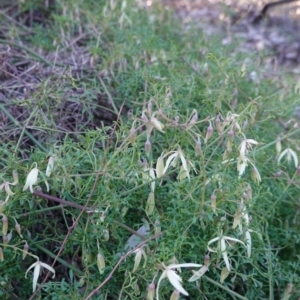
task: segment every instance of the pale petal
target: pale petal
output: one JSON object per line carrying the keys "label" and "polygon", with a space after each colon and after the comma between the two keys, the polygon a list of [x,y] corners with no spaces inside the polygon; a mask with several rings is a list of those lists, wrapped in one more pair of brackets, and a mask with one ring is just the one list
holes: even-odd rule
{"label": "pale petal", "polygon": [[167,277],[167,270],[165,270],[160,277],[157,284],[156,295],[156,299],[159,300],[159,292],[158,294],[159,290],[159,287],[162,280],[163,279]]}
{"label": "pale petal", "polygon": [[245,233],[246,240],[247,250],[247,255],[249,259],[251,255],[251,247],[252,243],[250,231],[249,233],[248,229]]}
{"label": "pale petal", "polygon": [[227,253],[227,251],[223,251],[222,254],[224,261],[228,270],[230,271],[230,265]]}
{"label": "pale petal", "polygon": [[[155,174],[153,168],[150,168],[149,170],[149,174],[152,180],[156,179],[155,178]],[[151,191],[154,192],[155,190],[155,181],[151,181],[150,185],[151,187]]]}
{"label": "pale petal", "polygon": [[243,175],[247,166],[247,163],[248,159],[246,157],[244,158],[239,157],[238,160],[237,165],[237,169],[239,173],[239,176]]}
{"label": "pale petal", "polygon": [[296,152],[291,149],[289,149],[289,151],[293,158],[295,165],[296,169],[298,166],[298,158]]}
{"label": "pale petal", "polygon": [[180,276],[174,271],[170,269],[168,270],[167,271],[167,275],[170,282],[176,290],[177,290],[184,295],[188,296],[188,292],[182,287],[181,282],[182,280]]}
{"label": "pale petal", "polygon": [[47,264],[40,262],[41,266],[45,268],[53,273],[53,277],[52,278],[56,277],[55,276],[55,271],[52,267]]}
{"label": "pale petal", "polygon": [[208,266],[205,266],[205,265],[201,267],[202,268],[197,271],[192,270],[192,271],[194,275],[187,281],[191,282],[195,281],[201,278],[208,270]]}
{"label": "pale petal", "polygon": [[242,140],[242,141],[239,147],[240,151],[240,155],[243,159],[245,157],[246,149],[246,140]]}
{"label": "pale petal", "polygon": [[155,129],[156,129],[161,132],[165,132],[163,130],[164,126],[158,119],[152,116],[150,121]]}
{"label": "pale petal", "polygon": [[180,264],[172,264],[167,267],[169,269],[175,269],[183,267],[199,267],[203,266],[201,264],[191,263],[184,263]]}
{"label": "pale petal", "polygon": [[165,174],[168,168],[171,163],[178,155],[178,153],[176,152],[174,153],[168,157],[167,162],[166,160],[166,164],[163,171],[163,174]]}
{"label": "pale petal", "polygon": [[140,249],[139,248],[135,256],[135,260],[134,267],[132,272],[134,273],[136,271],[140,264],[142,255],[142,250]]}
{"label": "pale petal", "polygon": [[40,273],[41,265],[39,261],[36,264],[34,271],[33,280],[33,292],[35,292],[37,284],[37,281]]}
{"label": "pale petal", "polygon": [[246,141],[248,144],[252,144],[257,145],[260,143],[252,139],[246,139]]}
{"label": "pale petal", "polygon": [[156,168],[156,174],[157,178],[161,178],[163,174],[164,168],[164,164],[163,157],[161,156],[157,159]]}
{"label": "pale petal", "polygon": [[289,150],[288,148],[284,150],[284,152],[283,150],[279,156],[277,162],[278,160],[278,164],[281,160],[286,154]]}
{"label": "pale petal", "polygon": [[210,248],[209,245],[216,241],[217,241],[221,238],[219,237],[215,237],[217,238],[214,238],[208,242],[207,247],[210,252],[217,252],[217,251]]}
{"label": "pale petal", "polygon": [[7,182],[5,182],[4,185],[5,190],[7,194],[7,195],[11,196],[15,194],[16,193],[14,193],[10,190],[9,183]]}
{"label": "pale petal", "polygon": [[240,243],[244,245],[246,247],[245,245],[241,240],[234,238],[226,236],[223,236],[224,239],[229,240]]}
{"label": "pale petal", "polygon": [[179,147],[178,152],[179,153],[183,168],[186,172],[189,179],[190,179],[189,174],[189,172],[187,162],[185,158],[181,149]]}
{"label": "pale petal", "polygon": [[36,262],[32,264],[27,270],[25,274],[25,278],[27,278],[27,275],[28,271],[29,271],[36,266],[37,262]]}
{"label": "pale petal", "polygon": [[29,186],[31,192],[33,193],[33,189],[32,187],[35,183],[36,185],[39,170],[36,167],[32,169],[29,173],[26,179],[26,182],[23,188],[23,191],[27,190]]}

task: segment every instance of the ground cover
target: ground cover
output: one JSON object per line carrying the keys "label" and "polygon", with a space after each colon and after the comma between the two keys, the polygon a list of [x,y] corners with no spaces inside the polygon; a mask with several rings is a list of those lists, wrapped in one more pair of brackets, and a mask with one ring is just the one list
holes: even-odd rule
{"label": "ground cover", "polygon": [[223,30],[208,33],[192,19],[179,20],[171,9],[145,1],[38,1],[6,1],[1,4],[0,27],[1,78],[0,89],[1,131],[1,192],[2,240],[0,244],[0,296],[5,299],[180,299],[299,299],[299,165],[299,84],[295,77],[297,66],[279,70],[273,47],[256,46],[247,51],[241,46],[250,36],[232,35],[230,40],[224,39]]}

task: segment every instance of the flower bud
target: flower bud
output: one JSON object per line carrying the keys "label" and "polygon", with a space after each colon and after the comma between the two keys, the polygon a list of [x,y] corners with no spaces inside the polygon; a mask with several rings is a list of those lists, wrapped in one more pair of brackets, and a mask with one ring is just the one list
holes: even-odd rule
{"label": "flower bud", "polygon": [[197,156],[200,155],[202,150],[201,149],[201,142],[199,138],[198,141],[196,143],[195,149],[195,153]]}
{"label": "flower bud", "polygon": [[132,109],[129,109],[127,113],[127,117],[129,121],[133,116]]}
{"label": "flower bud", "polygon": [[147,106],[147,111],[149,115],[152,115],[152,111],[153,103],[152,105],[153,99],[150,99]]}
{"label": "flower bud", "polygon": [[145,114],[144,110],[141,117],[141,118],[144,123],[148,123],[149,121],[146,115]]}
{"label": "flower bud", "polygon": [[22,237],[20,224],[19,224],[15,218],[14,217],[15,221],[15,228],[17,232],[20,236],[21,237]]}
{"label": "flower bud", "polygon": [[204,265],[208,267],[210,264],[210,257],[208,253],[207,255],[205,255],[204,261]]}
{"label": "flower bud", "polygon": [[251,179],[254,181],[258,184],[260,183],[261,179],[261,177],[257,169],[253,167],[251,171]]}
{"label": "flower bud", "polygon": [[2,231],[4,236],[7,235],[8,229],[8,218],[4,215],[3,214],[2,223]]}
{"label": "flower bud", "polygon": [[135,257],[135,261],[133,271],[132,270],[133,274],[138,268],[140,264],[142,257],[144,258],[144,266],[142,267],[145,267],[147,261],[147,257],[145,251],[144,252],[143,248],[139,248],[133,252],[136,253]]}
{"label": "flower bud", "polygon": [[211,204],[213,212],[216,212],[216,195],[213,193],[211,196]]}
{"label": "flower bud", "polygon": [[250,200],[252,199],[252,189],[250,185],[248,185],[246,191],[247,198]]}
{"label": "flower bud", "polygon": [[102,240],[104,241],[108,241],[109,239],[109,230],[107,229],[103,229],[102,234]]}
{"label": "flower bud", "polygon": [[129,137],[131,145],[133,146],[135,142],[136,136],[136,131],[134,127],[133,126],[130,130],[130,132]]}
{"label": "flower bud", "polygon": [[100,222],[103,223],[106,217],[106,215],[104,211],[102,211],[99,219],[100,219]]}
{"label": "flower bud", "polygon": [[152,283],[148,285],[147,292],[146,300],[153,300],[154,298],[155,289],[155,285],[156,284]]}
{"label": "flower bud", "polygon": [[13,182],[12,185],[17,185],[19,183],[18,178],[18,173],[15,169],[13,172],[13,176],[12,174],[13,178]]}
{"label": "flower bud", "polygon": [[282,300],[288,300],[290,297],[292,293],[293,285],[292,283],[288,283],[284,292],[284,294]]}
{"label": "flower bud", "polygon": [[100,273],[101,274],[103,274],[105,266],[105,261],[103,255],[100,253],[98,253],[97,256],[97,266]]}
{"label": "flower bud", "polygon": [[9,236],[5,235],[1,238],[3,238],[3,243],[5,248],[8,243],[8,237]]}
{"label": "flower bud", "polygon": [[47,166],[45,175],[48,177],[50,177],[54,167],[54,162],[55,160],[53,156],[50,156],[48,161],[48,165]]}
{"label": "flower bud", "polygon": [[280,138],[278,137],[276,141],[276,150],[278,156],[281,152],[282,150],[282,144]]}
{"label": "flower bud", "polygon": [[175,116],[174,120],[174,124],[177,125],[178,125],[179,120],[179,116]]}
{"label": "flower bud", "polygon": [[3,262],[4,260],[3,250],[0,246],[0,262]]}
{"label": "flower bud", "polygon": [[5,181],[2,185],[1,183],[0,189],[2,189],[0,190],[5,189],[7,195],[10,196],[14,195],[15,193],[12,192],[9,186],[10,185],[9,183]]}
{"label": "flower bud", "polygon": [[23,248],[22,260],[24,260],[27,255],[29,247],[26,241]]}
{"label": "flower bud", "polygon": [[232,128],[228,131],[227,136],[229,140],[229,141],[233,142],[234,140],[234,132]]}
{"label": "flower bud", "polygon": [[193,114],[188,125],[187,129],[191,129],[196,123],[198,120],[198,116],[197,111],[194,110],[192,113]]}
{"label": "flower bud", "polygon": [[180,295],[180,292],[179,291],[175,289],[171,295],[170,300],[178,300]]}
{"label": "flower bud", "polygon": [[223,283],[226,278],[227,278],[230,273],[230,271],[226,268],[228,267],[224,267],[221,272],[220,278],[220,282]]}
{"label": "flower bud", "polygon": [[140,295],[141,291],[140,293],[140,289],[139,286],[136,282],[133,287],[134,291],[134,293],[136,296]]}
{"label": "flower bud", "polygon": [[213,132],[213,128],[210,122],[209,128],[208,126],[205,139],[205,144],[212,136]]}
{"label": "flower bud", "polygon": [[221,121],[218,115],[217,118],[215,120],[215,124],[216,128],[220,135],[223,133],[223,128],[221,124]]}
{"label": "flower bud", "polygon": [[150,192],[148,198],[146,205],[146,212],[148,216],[152,215],[153,212],[155,207],[155,200],[154,193],[152,192]]}
{"label": "flower bud", "polygon": [[159,234],[161,231],[161,226],[159,220],[156,220],[154,223],[154,229],[155,235]]}
{"label": "flower bud", "polygon": [[151,151],[151,143],[148,139],[145,143],[145,151],[147,156],[149,156],[149,155]]}

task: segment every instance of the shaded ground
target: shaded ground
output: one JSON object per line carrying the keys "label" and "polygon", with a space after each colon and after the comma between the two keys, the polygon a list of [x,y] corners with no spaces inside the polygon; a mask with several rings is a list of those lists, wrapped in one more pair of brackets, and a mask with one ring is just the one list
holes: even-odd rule
{"label": "shaded ground", "polygon": [[[204,31],[207,35],[218,34],[223,36],[222,41],[224,45],[239,41],[239,46],[235,51],[248,52],[265,52],[269,58],[267,62],[272,64],[272,70],[276,69],[280,65],[284,65],[294,72],[299,74],[300,70],[299,64],[300,62],[300,1],[295,2],[274,7],[268,10],[266,19],[254,24],[254,20],[260,13],[263,7],[263,1],[258,1],[206,0],[190,1],[192,0],[163,0],[167,9],[174,9],[177,16],[181,19],[184,24],[188,24],[192,21],[196,22],[200,29]],[[264,1],[266,3],[271,1]]]}

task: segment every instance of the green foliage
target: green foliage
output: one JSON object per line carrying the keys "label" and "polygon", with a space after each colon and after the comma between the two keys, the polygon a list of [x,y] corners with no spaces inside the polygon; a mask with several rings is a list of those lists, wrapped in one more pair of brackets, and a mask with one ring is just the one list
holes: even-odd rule
{"label": "green foliage", "polygon": [[[9,299],[15,294],[22,299],[30,299],[34,272],[25,270],[38,261],[53,267],[56,272],[55,278],[47,277],[45,264],[38,279],[37,294],[42,299],[89,299],[92,292],[94,299],[145,299],[151,282],[155,283],[159,299],[169,299],[174,289],[168,279],[173,273],[171,265],[190,263],[205,265],[209,269],[195,281],[188,281],[200,267],[182,268],[183,287],[193,299],[288,299],[284,291],[292,283],[291,300],[299,297],[299,175],[298,163],[293,160],[299,151],[299,120],[294,114],[299,96],[298,86],[287,74],[280,80],[265,79],[258,64],[239,53],[227,60],[232,49],[223,47],[218,37],[207,38],[193,26],[183,29],[171,15],[158,6],[147,8],[141,1],[105,1],[64,0],[43,11],[47,17],[47,29],[44,36],[40,25],[31,24],[33,33],[24,39],[29,48],[37,45],[45,51],[56,51],[56,62],[44,58],[36,52],[27,53],[50,69],[29,97],[12,100],[14,105],[28,111],[18,136],[7,135],[20,126],[16,118],[8,131],[0,134],[6,142],[0,147],[2,189],[0,209],[3,218],[8,218],[8,232],[4,221],[0,246],[3,252],[0,278],[2,298]],[[31,182],[39,191],[21,190],[36,163],[39,170],[37,182],[30,177]],[[20,7],[20,14],[38,9],[32,0]],[[77,69],[69,58],[78,53],[82,54],[83,63]],[[51,175],[46,172],[50,158],[55,158]],[[110,122],[99,116],[99,112],[114,116]],[[1,109],[8,119],[13,118],[2,103]],[[286,149],[291,149],[279,162],[278,157]],[[124,101],[126,113],[118,113]],[[8,197],[7,185],[15,194]],[[18,171],[18,184],[12,173]],[[158,289],[160,274],[167,275],[161,281]],[[21,233],[14,227],[20,223]],[[28,256],[23,257],[29,244]]]}

